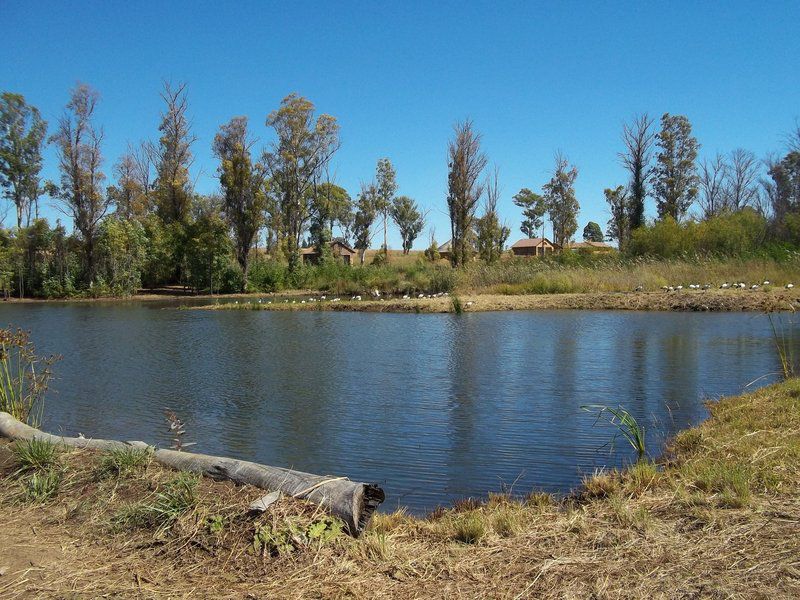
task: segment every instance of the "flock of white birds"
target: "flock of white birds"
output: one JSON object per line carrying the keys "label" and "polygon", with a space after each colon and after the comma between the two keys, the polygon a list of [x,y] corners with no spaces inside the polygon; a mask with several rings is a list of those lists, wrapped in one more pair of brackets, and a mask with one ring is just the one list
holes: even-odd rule
{"label": "flock of white birds", "polygon": [[[760,284],[756,283],[748,284],[744,282],[735,282],[731,283],[726,281],[719,286],[719,289],[744,289],[757,290],[763,287],[770,286],[772,282],[765,280]],[[689,284],[686,288],[694,290],[706,290],[711,289],[712,285],[710,284]],[[671,292],[683,290],[684,285],[668,286],[665,285],[660,288],[664,291]],[[794,284],[788,282],[784,287],[785,289],[790,290],[794,288]],[[643,291],[643,286],[638,286],[635,291]]]}

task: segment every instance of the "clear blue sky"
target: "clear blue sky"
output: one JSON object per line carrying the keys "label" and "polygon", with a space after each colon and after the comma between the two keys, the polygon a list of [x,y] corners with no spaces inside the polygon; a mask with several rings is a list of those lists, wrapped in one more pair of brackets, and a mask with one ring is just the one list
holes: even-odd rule
{"label": "clear blue sky", "polygon": [[[513,229],[511,241],[519,238],[519,212],[510,199],[522,186],[539,191],[560,148],[580,170],[576,188],[581,207],[580,229],[591,219],[605,225],[608,218],[602,189],[626,182],[617,158],[622,124],[637,112],[687,114],[702,146],[700,156],[744,147],[760,156],[783,149],[783,139],[800,114],[800,2],[370,2],[51,2],[0,0],[0,19],[3,29],[0,89],[22,93],[54,125],[76,80],[89,83],[102,93],[96,121],[105,128],[106,173],[129,142],[156,138],[162,80],[187,81],[196,141],[193,172],[199,193],[218,189],[210,144],[219,125],[236,115],[246,115],[264,145],[273,139],[263,121],[287,93],[298,92],[340,121],[342,145],[333,162],[337,182],[355,196],[361,182],[372,178],[377,158],[388,156],[397,168],[399,192],[417,199],[427,210],[440,243],[449,237],[446,210],[446,145],[455,122],[469,116],[483,135],[485,152],[500,167],[501,215]],[[44,176],[55,179],[55,155],[48,149]],[[399,235],[391,235],[390,247],[399,248]]]}

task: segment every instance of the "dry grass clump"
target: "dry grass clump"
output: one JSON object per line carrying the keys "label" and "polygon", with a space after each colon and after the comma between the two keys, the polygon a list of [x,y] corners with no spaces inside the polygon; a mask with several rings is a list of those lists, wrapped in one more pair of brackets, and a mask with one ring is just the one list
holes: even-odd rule
{"label": "dry grass clump", "polygon": [[[359,540],[338,534],[334,523],[314,505],[284,498],[262,515],[248,514],[247,507],[262,491],[203,479],[195,482],[191,499],[164,530],[155,523],[121,529],[113,527],[113,517],[126,505],[155,502],[180,475],[151,463],[122,477],[96,477],[102,457],[85,452],[70,452],[63,457],[64,475],[57,494],[44,504],[27,503],[10,476],[0,479],[0,506],[5,518],[0,534],[0,555],[11,567],[0,583],[2,597],[135,597],[212,598],[270,597],[468,598],[701,597],[800,597],[800,382],[794,380],[710,405],[711,419],[677,437],[664,464],[642,462],[626,470],[602,472],[587,480],[582,492],[558,501],[542,493],[519,499],[495,494],[483,501],[470,499],[421,519],[400,511],[375,515],[371,526]],[[18,467],[12,455],[0,446],[0,468],[7,475]],[[31,548],[51,562],[39,571],[30,571]]]}

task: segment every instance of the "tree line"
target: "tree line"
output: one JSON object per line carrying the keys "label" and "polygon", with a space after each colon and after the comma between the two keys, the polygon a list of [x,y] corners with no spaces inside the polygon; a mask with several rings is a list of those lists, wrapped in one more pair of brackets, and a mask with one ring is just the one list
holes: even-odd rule
{"label": "tree line", "polygon": [[[414,199],[398,194],[397,172],[388,157],[377,161],[374,175],[353,198],[330,177],[330,162],[340,146],[339,124],[333,116],[317,113],[312,101],[292,93],[264,121],[276,134],[271,145],[259,149],[247,117],[238,116],[221,125],[212,143],[220,192],[208,195],[196,194],[190,175],[197,138],[192,134],[186,85],[164,84],[157,138],[127,148],[107,176],[103,151],[104,132],[94,118],[100,94],[88,85],[77,84],[51,134],[39,112],[17,93],[0,94],[0,189],[16,212],[16,226],[0,230],[0,286],[6,294],[56,297],[77,294],[131,294],[139,288],[179,283],[200,291],[249,291],[253,258],[266,256],[285,264],[290,274],[302,270],[301,249],[313,245],[321,263],[332,261],[330,244],[335,235],[358,250],[361,264],[376,235],[382,236],[381,248],[372,262],[389,260],[387,233],[392,222],[401,234],[403,252],[408,253],[425,226],[426,216]],[[730,236],[748,235],[752,246],[770,240],[800,241],[800,127],[789,137],[786,154],[760,160],[742,148],[698,162],[698,145],[687,116],[663,114],[659,127],[646,113],[623,126],[620,159],[629,181],[604,190],[610,215],[605,234],[597,223],[588,223],[582,234],[587,241],[616,240],[625,253],[665,253],[664,247],[718,250],[721,222]],[[499,217],[499,169],[490,165],[472,121],[458,122],[447,148],[448,165],[447,206],[450,222],[450,261],[459,267],[476,256],[490,264],[501,258],[511,230]],[[522,214],[521,233],[534,238],[549,220],[554,242],[564,247],[577,234],[580,205],[574,188],[579,170],[559,151],[549,180],[541,186],[541,194],[524,187],[512,199]],[[40,217],[40,201],[47,196],[72,222],[75,231],[69,233],[58,219],[54,227]],[[59,180],[42,180],[44,144],[52,144],[57,152]],[[658,218],[648,223],[644,214],[647,199],[653,198]],[[439,257],[433,234],[426,257]],[[699,208],[698,218],[688,218],[693,205]]]}

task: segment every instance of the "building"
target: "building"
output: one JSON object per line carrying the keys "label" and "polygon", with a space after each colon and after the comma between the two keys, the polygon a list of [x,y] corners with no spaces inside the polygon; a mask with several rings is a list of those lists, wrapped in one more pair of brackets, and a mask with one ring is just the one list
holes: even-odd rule
{"label": "building", "polygon": [[553,243],[546,238],[530,238],[522,239],[513,244],[511,249],[514,256],[528,257],[532,257],[536,256],[541,257],[557,251],[561,249],[558,245]]}
{"label": "building", "polygon": [[450,260],[451,258],[452,242],[453,241],[449,240],[438,247],[438,252],[441,259]]}
{"label": "building", "polygon": [[571,250],[576,250],[588,252],[608,253],[614,250],[614,248],[605,242],[600,242],[587,241],[583,242],[571,242],[567,244],[567,248]]}
{"label": "building", "polygon": [[[333,257],[338,259],[348,265],[355,263],[356,251],[341,239],[335,239],[329,243]],[[304,264],[315,264],[319,261],[320,255],[315,246],[306,248],[302,248],[301,253],[302,259]]]}

